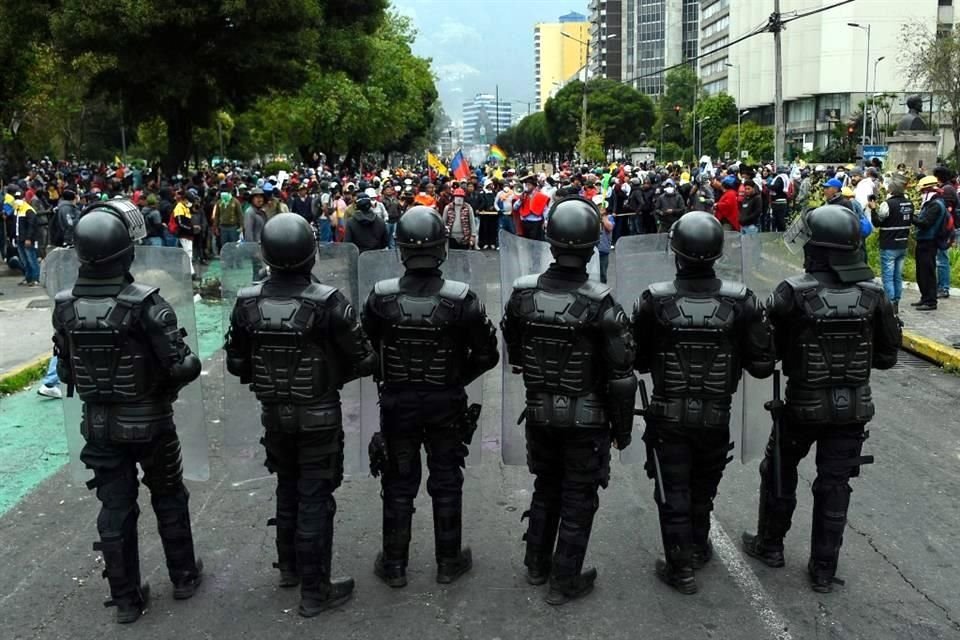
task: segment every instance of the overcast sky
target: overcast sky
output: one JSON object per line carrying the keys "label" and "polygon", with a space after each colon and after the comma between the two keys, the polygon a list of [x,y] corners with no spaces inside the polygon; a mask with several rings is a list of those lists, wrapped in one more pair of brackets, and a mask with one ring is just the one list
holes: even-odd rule
{"label": "overcast sky", "polygon": [[[498,83],[502,101],[513,100],[531,103],[535,98],[533,27],[537,22],[555,22],[561,16],[573,11],[586,15],[588,0],[391,0],[397,11],[412,18],[418,31],[414,51],[417,55],[432,58],[441,99],[448,116],[455,121],[462,120],[462,103],[478,93],[493,93]],[[513,112],[526,111],[527,105],[513,103]]]}

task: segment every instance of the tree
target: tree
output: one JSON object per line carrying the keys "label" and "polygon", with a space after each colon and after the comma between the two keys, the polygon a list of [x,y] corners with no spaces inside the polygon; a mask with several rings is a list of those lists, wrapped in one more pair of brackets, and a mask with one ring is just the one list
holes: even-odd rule
{"label": "tree", "polygon": [[437,112],[434,108],[438,95],[428,60],[414,56],[411,49],[415,33],[408,18],[391,13],[374,35],[366,53],[372,72],[362,83],[342,71],[332,72],[316,64],[308,65],[306,83],[295,91],[274,93],[258,101],[245,120],[247,134],[261,137],[260,145],[269,141],[261,139],[265,132],[287,142],[307,160],[316,152],[333,158],[342,154],[355,156],[370,150],[385,152],[412,150],[413,145],[431,132]]}
{"label": "tree", "polygon": [[[700,84],[693,67],[683,66],[671,70],[666,75],[664,82],[664,93],[658,102],[657,109],[659,115],[657,126],[664,124],[668,125],[664,131],[664,141],[674,142],[683,147],[691,145],[692,136],[687,133],[692,132],[691,117],[695,94],[699,99]],[[679,113],[675,107],[680,107]]]}
{"label": "tree", "polygon": [[960,33],[956,30],[934,33],[921,24],[911,23],[904,25],[902,32],[901,62],[905,76],[913,79],[921,88],[938,96],[943,110],[947,114],[953,134],[955,148],[960,148],[960,75],[957,71],[960,67]]}
{"label": "tree", "polygon": [[713,157],[717,157],[717,143],[720,136],[727,126],[737,123],[737,107],[733,98],[725,93],[720,93],[716,95],[706,97],[698,102],[696,115],[697,121],[707,119],[699,130],[698,136],[701,140],[702,153]]}
{"label": "tree", "polygon": [[[650,98],[630,86],[605,78],[597,78],[588,82],[586,86],[588,101],[587,116],[588,128],[605,140],[608,146],[626,146],[639,141],[642,135],[649,134],[654,121],[654,106]],[[559,150],[568,150],[580,143],[584,84],[578,80],[564,86],[556,95],[547,101],[544,111],[548,134]]]}
{"label": "tree", "polygon": [[[142,0],[118,3],[112,0],[62,0],[50,16],[54,44],[66,61],[89,53],[103,59],[104,67],[91,79],[90,93],[105,94],[121,103],[127,118],[140,123],[158,115],[167,126],[168,142],[164,162],[165,170],[173,173],[188,158],[195,128],[208,126],[217,110],[228,105],[238,111],[272,89],[293,89],[303,84],[309,62],[335,73],[345,73],[356,79],[362,78],[370,71],[366,48],[386,9],[386,0],[274,0],[270,2],[247,0],[210,0],[200,3],[183,0]],[[282,33],[269,34],[270,27],[283,24]]]}
{"label": "tree", "polygon": [[[773,128],[762,126],[752,121],[744,121],[741,126],[741,143],[742,149],[747,151],[752,161],[760,161],[772,159],[774,152],[774,135]],[[735,157],[737,149],[737,126],[733,124],[726,127],[717,138],[717,147],[719,154],[729,153]]]}

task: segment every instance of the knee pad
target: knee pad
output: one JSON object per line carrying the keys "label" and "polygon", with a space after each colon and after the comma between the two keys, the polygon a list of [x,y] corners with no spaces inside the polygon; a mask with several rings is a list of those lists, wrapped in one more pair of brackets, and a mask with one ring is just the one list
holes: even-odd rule
{"label": "knee pad", "polygon": [[98,515],[97,525],[101,538],[122,538],[132,527],[135,531],[140,511],[138,506],[135,502],[124,506],[107,507],[105,504]]}

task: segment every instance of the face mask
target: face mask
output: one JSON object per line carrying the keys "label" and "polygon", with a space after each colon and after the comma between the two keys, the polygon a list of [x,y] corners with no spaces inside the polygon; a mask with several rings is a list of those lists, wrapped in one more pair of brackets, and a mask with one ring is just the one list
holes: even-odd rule
{"label": "face mask", "polygon": [[666,187],[664,190],[665,193],[671,195],[675,193],[675,189],[672,187]]}
{"label": "face mask", "polygon": [[528,193],[530,193],[534,190],[534,186],[530,184],[526,184],[525,186],[524,184],[524,191]]}
{"label": "face mask", "polygon": [[455,197],[454,200],[455,205],[460,206],[464,203],[464,198],[460,197]]}

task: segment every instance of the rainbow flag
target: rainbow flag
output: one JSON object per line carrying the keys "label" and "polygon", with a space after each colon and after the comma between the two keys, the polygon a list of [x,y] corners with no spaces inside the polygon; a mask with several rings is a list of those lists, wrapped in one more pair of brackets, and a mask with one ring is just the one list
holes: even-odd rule
{"label": "rainbow flag", "polygon": [[507,154],[497,145],[495,144],[490,147],[489,157],[493,158],[501,162],[505,161],[507,158]]}

